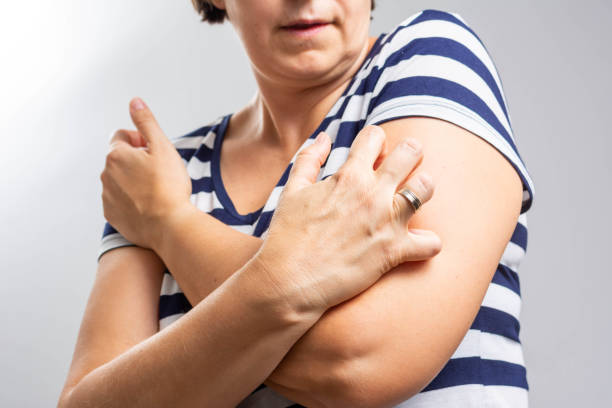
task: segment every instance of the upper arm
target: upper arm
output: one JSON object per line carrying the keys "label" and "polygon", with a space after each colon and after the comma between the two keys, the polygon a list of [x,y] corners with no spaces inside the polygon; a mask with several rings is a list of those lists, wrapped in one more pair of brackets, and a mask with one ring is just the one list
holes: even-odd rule
{"label": "upper arm", "polygon": [[[419,168],[431,175],[435,185],[434,196],[411,218],[410,227],[432,230],[442,238],[442,251],[429,261],[404,263],[391,270],[369,289],[356,297],[330,310],[295,346],[271,378],[272,382],[284,383],[304,380],[304,372],[327,373],[318,377],[309,377],[314,383],[304,384],[304,389],[329,388],[328,398],[338,395],[375,406],[402,401],[417,393],[430,382],[449,359],[470,327],[505,248],[517,223],[522,201],[522,183],[516,171],[504,156],[484,140],[457,126],[437,119],[425,118],[406,118],[388,122],[382,125],[387,135],[387,151],[392,150],[401,138],[414,137],[423,144],[423,159]],[[283,389],[284,394],[291,397],[291,391]],[[299,399],[299,392],[292,396]]]}
{"label": "upper arm", "polygon": [[[532,182],[516,147],[500,79],[482,42],[459,16],[429,9],[410,18],[384,38],[377,53],[367,65],[369,72],[357,89],[365,94],[354,103],[364,101],[365,124],[381,124],[387,135],[387,153],[401,140],[411,136],[423,144],[423,159],[419,168],[432,176],[435,186],[433,197],[409,220],[410,227],[432,230],[442,239],[442,251],[429,261],[404,263],[390,271],[368,290],[329,311],[294,347],[273,374],[269,382],[290,398],[298,399],[316,391],[322,400],[335,405],[381,406],[402,401],[417,393],[433,379],[455,351],[476,317],[493,276],[516,227],[519,214],[528,210],[532,202]],[[506,316],[495,315],[496,323]]]}
{"label": "upper arm", "polygon": [[158,331],[158,303],[164,267],[161,261],[153,251],[137,247],[124,247],[109,251],[100,258],[96,278],[87,303],[76,343],[72,361],[62,394],[62,398],[87,374],[154,334]]}

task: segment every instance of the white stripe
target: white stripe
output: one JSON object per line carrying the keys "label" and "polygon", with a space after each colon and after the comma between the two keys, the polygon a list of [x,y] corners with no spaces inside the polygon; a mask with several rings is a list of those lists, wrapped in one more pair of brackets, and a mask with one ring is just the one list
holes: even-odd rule
{"label": "white stripe", "polygon": [[171,315],[159,320],[159,330],[162,330],[167,327],[171,324],[176,321],[186,313],[180,313],[178,314]]}
{"label": "white stripe", "polygon": [[211,161],[203,162],[193,155],[187,165],[187,170],[189,175],[191,179],[196,180],[201,179],[205,177],[211,177]]}
{"label": "white stripe", "polygon": [[211,130],[205,139],[204,138],[203,144],[211,150],[214,150],[214,145],[216,137],[216,133]]}
{"label": "white stripe", "polygon": [[484,389],[486,397],[484,407],[491,408],[528,408],[528,392],[524,388],[508,386],[486,386]]}
{"label": "white stripe", "polygon": [[106,252],[112,249],[125,246],[136,246],[126,239],[118,232],[114,233],[105,236],[102,240],[98,252],[98,261],[102,255]]}
{"label": "white stripe", "polygon": [[322,177],[332,174],[336,173],[341,166],[345,163],[349,153],[350,149],[347,147],[338,147],[331,151],[329,155],[325,169]]}
{"label": "white stripe", "polygon": [[190,196],[191,203],[201,210],[205,212],[209,212],[214,209],[223,208],[214,190],[211,192],[204,192],[206,191],[199,192]]}
{"label": "white stripe", "polygon": [[521,344],[504,336],[483,332],[481,332],[480,344],[481,346],[481,357],[484,359],[504,361],[514,364],[524,366],[524,359]]}
{"label": "white stripe", "polygon": [[[498,87],[500,91],[504,105],[507,106],[507,102],[505,97],[497,71],[495,68],[492,70],[489,67],[489,71],[491,71],[496,81]],[[466,20],[458,14],[456,13],[449,13],[451,14],[466,25],[466,26],[470,27],[470,23],[469,25]],[[488,51],[487,53],[485,48],[484,50],[486,55],[488,55]],[[492,60],[490,65],[494,67]],[[510,120],[510,115],[508,111],[508,116]],[[481,61],[485,61],[481,58],[480,57]]]}
{"label": "white stripe", "polygon": [[[455,386],[429,391],[418,393],[411,398],[395,406],[395,408],[463,408],[480,408],[484,407],[483,402],[483,385],[479,384],[469,384],[467,385]],[[523,408],[519,406],[515,408]]]}
{"label": "white stripe", "polygon": [[401,29],[390,42],[383,45],[380,51],[375,57],[374,63],[369,65],[362,71],[358,72],[357,76],[348,94],[353,94],[363,79],[369,76],[374,67],[382,68],[385,65],[389,57],[415,39],[421,39],[435,37],[445,38],[456,41],[467,48],[482,62],[492,75],[500,92],[502,92],[501,83],[494,65],[488,53],[481,43],[474,35],[464,28],[454,23],[441,20],[432,20],[419,23],[413,26]]}
{"label": "white stripe", "polygon": [[411,27],[411,37],[416,38],[443,37],[453,40],[461,44],[467,48],[482,62],[493,77],[499,90],[503,97],[503,90],[500,79],[494,64],[489,54],[480,41],[471,32],[460,26],[454,23],[441,20],[430,20],[415,25]]}
{"label": "white stripe", "polygon": [[474,329],[469,329],[462,341],[450,359],[472,357],[479,357],[484,359],[504,361],[524,366],[524,359],[521,344],[504,336],[491,333],[483,332]]}
{"label": "white stripe", "polygon": [[527,213],[521,213],[518,218],[518,222],[521,224],[527,229]]}
{"label": "white stripe", "polygon": [[273,210],[277,207],[280,196],[284,188],[284,186],[276,186],[273,190],[268,199],[261,213]]}
{"label": "white stripe", "polygon": [[480,337],[481,331],[473,329],[469,329],[456,350],[451,357],[451,359],[460,358],[480,356]]}
{"label": "white stripe", "polygon": [[404,60],[397,64],[384,70],[373,91],[373,95],[379,95],[383,88],[390,82],[399,79],[422,76],[435,77],[456,83],[468,89],[476,94],[493,112],[513,140],[512,130],[498,101],[486,82],[474,71],[460,62],[450,58],[433,55],[417,55],[407,60]]}
{"label": "white stripe", "polygon": [[490,283],[482,303],[482,306],[493,308],[509,314],[519,320],[521,307],[521,298],[513,291],[503,286],[494,283]]}
{"label": "white stripe", "polygon": [[515,151],[506,140],[499,133],[477,114],[464,106],[444,98],[415,95],[411,95],[392,99],[381,104],[375,108],[365,125],[378,123],[394,117],[415,116],[435,117],[446,120],[470,131],[490,143],[514,163],[525,177],[532,190],[533,186],[529,173]]}
{"label": "white stripe", "polygon": [[227,225],[235,230],[248,235],[252,235],[254,231],[256,222],[252,225],[248,224],[242,225]]}
{"label": "white stripe", "polygon": [[185,137],[181,137],[172,141],[176,149],[198,149],[201,144],[203,140],[208,135],[198,135],[200,136]]}
{"label": "white stripe", "polygon": [[527,390],[519,387],[503,386],[486,386],[479,384],[470,384],[466,385],[456,386],[418,393],[408,400],[400,404],[395,406],[395,408],[454,408],[458,407],[465,408],[528,408],[528,403]]}
{"label": "white stripe", "polygon": [[[478,39],[468,31],[462,27],[454,23],[437,20],[433,20],[420,23],[408,28],[401,29],[396,35],[391,42],[384,45],[379,53],[375,57],[375,63],[367,65],[362,71],[358,72],[352,86],[347,95],[340,98],[331,110],[329,116],[334,116],[342,105],[343,101],[347,97],[355,98],[358,95],[351,96],[364,79],[368,77],[374,67],[383,68],[388,58],[388,57],[403,47],[412,40],[421,38],[440,37],[451,39],[456,41],[467,47],[485,66],[492,75],[505,103],[502,86],[498,74],[492,61],[489,55]],[[503,123],[512,137],[512,132],[503,114],[504,119]],[[385,81],[379,80],[378,84],[385,84]],[[411,21],[419,15],[406,20]],[[489,106],[496,106],[496,104],[489,104]],[[370,98],[372,94],[365,97]],[[414,57],[409,60],[407,61],[412,61]],[[492,92],[485,83],[486,87]]]}
{"label": "white stripe", "polygon": [[523,248],[516,244],[511,241],[509,241],[505,249],[500,261],[501,264],[509,268],[515,272],[518,272],[520,264],[525,255]]}
{"label": "white stripe", "polygon": [[[494,128],[479,115],[466,107],[449,99],[431,96],[415,95],[409,95],[389,100],[377,106],[372,112],[367,120],[366,125],[378,123],[390,118],[401,116],[421,116],[438,117],[455,123],[486,139],[512,160],[530,180],[526,169],[513,148]],[[336,119],[331,122],[326,130],[329,134],[336,134],[341,121],[358,120],[367,117],[365,112],[372,94],[352,96],[348,102],[344,113],[341,119]],[[489,134],[493,137],[484,137]],[[496,104],[494,98],[492,103]],[[494,138],[498,140],[488,140]],[[473,121],[478,123],[471,123]]]}
{"label": "white stripe", "polygon": [[178,284],[172,276],[168,273],[164,273],[162,284],[160,292],[160,295],[173,295],[179,293],[183,293]]}

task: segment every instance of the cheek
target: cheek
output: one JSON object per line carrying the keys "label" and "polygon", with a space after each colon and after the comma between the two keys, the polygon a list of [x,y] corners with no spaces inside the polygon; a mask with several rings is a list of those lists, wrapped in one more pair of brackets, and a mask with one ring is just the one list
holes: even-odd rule
{"label": "cheek", "polygon": [[344,7],[345,24],[344,24],[347,35],[349,41],[356,39],[362,41],[363,37],[367,37],[369,31],[371,11],[371,0],[347,0],[342,2]]}

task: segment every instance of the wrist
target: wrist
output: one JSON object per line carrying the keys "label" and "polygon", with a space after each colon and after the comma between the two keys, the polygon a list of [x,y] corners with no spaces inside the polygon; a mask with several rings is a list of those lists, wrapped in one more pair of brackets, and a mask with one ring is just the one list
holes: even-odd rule
{"label": "wrist", "polygon": [[161,217],[155,219],[150,222],[150,237],[151,247],[163,261],[164,255],[171,245],[179,237],[193,224],[194,217],[197,217],[201,211],[190,202],[188,201]]}
{"label": "wrist", "polygon": [[316,297],[316,291],[309,290],[300,280],[295,278],[296,267],[284,261],[282,256],[271,254],[265,250],[265,242],[247,265],[250,269],[254,271],[251,276],[255,276],[266,283],[266,290],[271,293],[276,301],[280,311],[288,322],[302,322],[306,321],[314,324],[325,312],[327,308],[321,300]]}

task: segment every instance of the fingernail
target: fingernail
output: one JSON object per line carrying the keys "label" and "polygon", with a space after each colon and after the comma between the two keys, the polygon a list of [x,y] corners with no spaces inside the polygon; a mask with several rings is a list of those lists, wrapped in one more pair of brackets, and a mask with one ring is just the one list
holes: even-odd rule
{"label": "fingernail", "polygon": [[419,180],[425,189],[429,189],[431,188],[433,184],[433,180],[432,179],[428,174],[424,173],[420,173],[419,176]]}
{"label": "fingernail", "polygon": [[409,230],[412,234],[413,233],[421,235],[427,235],[428,231],[427,230],[419,229],[410,228]]}
{"label": "fingernail", "polygon": [[145,105],[143,101],[139,98],[135,98],[132,103],[132,108],[137,111],[145,108]]}
{"label": "fingernail", "polygon": [[415,152],[417,153],[420,151],[421,147],[420,143],[415,139],[409,138],[411,139],[406,139],[402,142],[403,146],[407,147],[411,149]]}

